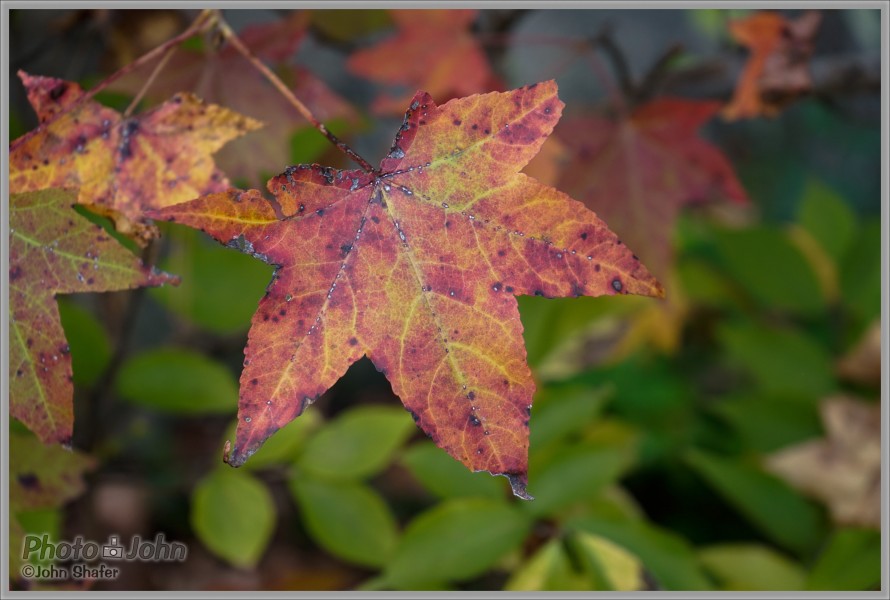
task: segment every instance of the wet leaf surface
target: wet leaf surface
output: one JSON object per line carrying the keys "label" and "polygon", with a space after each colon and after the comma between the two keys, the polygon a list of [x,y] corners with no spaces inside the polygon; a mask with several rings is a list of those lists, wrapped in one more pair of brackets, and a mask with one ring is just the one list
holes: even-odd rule
{"label": "wet leaf surface", "polygon": [[428,94],[417,93],[391,150],[376,172],[337,171],[316,165],[293,167],[268,183],[277,202],[266,201],[258,191],[231,190],[153,212],[156,216],[207,231],[217,240],[277,266],[275,277],[252,320],[242,375],[237,437],[228,462],[240,466],[269,436],[301,413],[338,379],[353,362],[366,355],[387,378],[419,426],[440,446],[471,469],[508,476],[517,495],[527,497],[528,428],[534,385],[527,363],[516,296],[662,295],[661,286],[598,217],[568,196],[519,173],[551,132],[563,108],[552,81],[504,93],[471,96],[437,106]]}

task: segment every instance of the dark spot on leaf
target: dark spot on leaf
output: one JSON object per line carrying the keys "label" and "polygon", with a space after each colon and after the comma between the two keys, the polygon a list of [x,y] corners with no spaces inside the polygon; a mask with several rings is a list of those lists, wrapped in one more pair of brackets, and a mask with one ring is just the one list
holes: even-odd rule
{"label": "dark spot on leaf", "polygon": [[10,269],[9,276],[10,281],[16,280],[22,276],[23,272],[20,266],[18,265]]}
{"label": "dark spot on leaf", "polygon": [[40,483],[38,477],[33,473],[22,473],[17,476],[17,479],[20,485],[29,490],[35,490],[40,488]]}
{"label": "dark spot on leaf", "polygon": [[601,266],[598,262],[594,267],[594,269],[596,272],[600,272],[601,270]]}
{"label": "dark spot on leaf", "polygon": [[52,101],[57,101],[66,91],[68,87],[68,82],[60,82],[49,91],[49,96]]}
{"label": "dark spot on leaf", "polygon": [[505,291],[512,294],[514,292],[514,288],[511,286],[506,286]]}
{"label": "dark spot on leaf", "polygon": [[481,422],[475,415],[471,413],[469,416],[469,423],[474,426],[481,426]]}
{"label": "dark spot on leaf", "polygon": [[463,122],[459,119],[454,119],[453,121],[453,125],[458,126],[460,126],[462,123]]}
{"label": "dark spot on leaf", "polygon": [[474,391],[470,391],[467,395],[467,398],[470,400],[474,400],[476,397]]}
{"label": "dark spot on leaf", "polygon": [[353,337],[349,339],[349,343],[352,347],[353,346],[357,345],[358,341],[355,337]]}
{"label": "dark spot on leaf", "polygon": [[580,234],[580,238],[583,240],[586,240],[588,236],[589,235],[585,232],[583,232]]}
{"label": "dark spot on leaf", "polygon": [[251,378],[250,384],[254,386],[258,385],[258,380],[257,378],[253,378],[252,380]]}
{"label": "dark spot on leaf", "polygon": [[318,216],[323,216],[324,214],[324,209],[318,209],[317,208],[316,213]]}
{"label": "dark spot on leaf", "polygon": [[623,288],[621,281],[616,276],[616,278],[612,280],[611,284],[613,288],[616,292],[621,292]]}

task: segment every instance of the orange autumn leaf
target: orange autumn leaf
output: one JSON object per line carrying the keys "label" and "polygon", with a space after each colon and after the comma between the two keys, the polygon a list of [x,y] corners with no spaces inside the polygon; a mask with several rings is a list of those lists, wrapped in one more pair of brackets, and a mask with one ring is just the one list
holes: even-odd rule
{"label": "orange autumn leaf", "polygon": [[9,381],[10,389],[10,413],[26,425],[44,442],[70,443],[73,426],[73,395],[71,358],[55,300],[56,294],[119,290],[177,282],[175,277],[145,267],[140,260],[100,228],[75,212],[76,192],[54,189],[10,194],[10,302],[9,309],[10,343]]}
{"label": "orange autumn leaf", "polygon": [[21,192],[54,187],[79,188],[78,202],[107,211],[121,233],[148,238],[143,215],[143,208],[165,206],[191,199],[202,194],[226,189],[229,180],[215,166],[211,155],[229,141],[259,126],[258,122],[215,105],[207,104],[191,94],[181,94],[145,113],[128,118],[92,100],[77,104],[84,92],[76,83],[19,72],[41,124],[35,130],[12,142],[10,149],[10,192]]}
{"label": "orange autumn leaf", "polygon": [[240,466],[267,438],[305,410],[356,361],[366,355],[387,378],[418,424],[438,445],[473,470],[508,476],[516,494],[526,498],[529,422],[534,384],[528,365],[515,295],[562,296],[621,294],[663,295],[661,286],[598,217],[570,197],[519,172],[538,151],[562,113],[555,82],[551,81],[508,92],[469,96],[437,106],[426,92],[416,94],[390,152],[375,171],[337,171],[316,165],[293,166],[267,184],[276,201],[268,201],[256,190],[232,190],[152,212],[156,217],[202,229],[218,240],[277,266],[275,276],[252,321],[242,374],[238,427],[228,463]]}
{"label": "orange autumn leaf", "polygon": [[352,53],[346,65],[354,73],[385,85],[404,88],[401,94],[383,93],[374,103],[372,109],[377,113],[400,114],[418,89],[426,90],[431,96],[445,100],[473,94],[492,87],[494,77],[484,52],[470,30],[470,26],[476,17],[476,10],[392,10],[390,14],[397,27],[396,35],[368,48]]}
{"label": "orange autumn leaf", "polygon": [[619,120],[610,120],[594,116],[579,117],[568,120],[557,129],[557,135],[568,147],[571,158],[557,185],[572,196],[581,200],[601,217],[628,243],[659,278],[666,278],[673,262],[673,236],[674,223],[682,207],[689,204],[723,198],[745,203],[748,199],[729,162],[720,150],[699,136],[699,129],[716,114],[720,106],[717,102],[662,98],[639,107],[627,117]]}
{"label": "orange autumn leaf", "polygon": [[808,62],[813,50],[813,39],[821,21],[821,13],[814,11],[808,11],[795,21],[788,21],[776,12],[758,12],[746,19],[729,22],[729,30],[735,40],[749,49],[751,54],[739,78],[732,101],[723,109],[723,116],[729,120],[762,116],[774,116],[787,101],[810,90],[812,85]]}
{"label": "orange autumn leaf", "polygon": [[[229,43],[218,48],[206,46],[199,50],[178,48],[147,92],[147,97],[157,102],[179,92],[189,91],[204,99],[264,122],[267,126],[233,141],[218,153],[216,161],[232,179],[245,179],[253,184],[268,165],[286,164],[291,154],[290,138],[297,129],[308,126],[282,94],[272,93],[264,76]],[[358,120],[354,109],[310,70],[287,62],[293,57],[305,40],[309,13],[295,10],[285,18],[268,23],[247,26],[239,34],[242,43],[259,58],[274,67],[276,72],[317,118],[324,122],[338,118]],[[143,86],[146,75],[158,63],[154,60],[141,69],[119,79],[109,88],[135,95]]]}

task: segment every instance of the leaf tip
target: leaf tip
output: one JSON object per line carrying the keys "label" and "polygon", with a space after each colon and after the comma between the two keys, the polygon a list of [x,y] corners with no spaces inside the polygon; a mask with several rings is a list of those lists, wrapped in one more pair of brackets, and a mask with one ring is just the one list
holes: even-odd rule
{"label": "leaf tip", "polygon": [[511,473],[498,474],[507,478],[511,486],[513,494],[519,498],[529,501],[533,501],[534,497],[527,492],[527,474]]}

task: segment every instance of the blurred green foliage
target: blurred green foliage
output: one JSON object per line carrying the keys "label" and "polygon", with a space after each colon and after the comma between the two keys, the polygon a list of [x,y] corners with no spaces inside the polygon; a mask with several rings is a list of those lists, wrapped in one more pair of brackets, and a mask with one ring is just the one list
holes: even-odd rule
{"label": "blurred green foliage", "polygon": [[[213,242],[197,231],[164,223],[161,268],[182,276],[182,285],[147,291],[137,350],[125,356],[113,381],[113,416],[123,422],[96,453],[126,474],[143,469],[158,492],[152,522],[188,538],[224,563],[241,569],[260,568],[279,530],[305,556],[320,556],[350,573],[343,580],[360,589],[656,590],[866,590],[880,587],[880,533],[832,522],[825,506],[767,472],[766,459],[774,451],[825,435],[818,405],[827,395],[852,389],[877,398],[880,389],[842,381],[834,366],[881,314],[881,226],[867,193],[875,184],[835,168],[824,181],[808,157],[788,150],[802,144],[828,147],[843,164],[873,154],[877,132],[851,124],[817,102],[805,100],[777,119],[716,128],[718,140],[744,145],[746,154],[733,162],[762,215],[739,222],[695,210],[684,214],[677,226],[675,280],[666,302],[681,298],[686,312],[661,317],[680,332],[676,348],[658,348],[646,334],[622,345],[642,311],[661,306],[656,300],[627,298],[519,299],[529,360],[539,381],[531,418],[529,503],[512,498],[505,480],[469,471],[419,434],[410,417],[373,369],[351,374],[315,406],[276,433],[241,469],[230,469],[218,460],[223,441],[233,439],[241,352],[252,314],[272,275],[272,267]],[[60,299],[61,317],[71,348],[79,400],[99,383],[112,358],[111,335],[101,310],[79,297]],[[344,20],[316,19],[319,30],[340,41],[387,26],[383,11],[361,11],[368,18],[342,30]],[[19,530],[62,535],[62,512],[55,508],[18,512]],[[314,131],[301,129],[292,134],[293,161],[315,161],[328,147]],[[726,14],[693,10],[691,19],[707,36],[723,40]],[[210,441],[193,447],[182,441],[196,432]],[[21,118],[11,114],[10,136],[22,134]],[[562,360],[568,346],[583,359],[569,365]],[[128,100],[108,95],[99,98],[123,108]],[[333,123],[334,132],[349,136],[344,123]]]}

